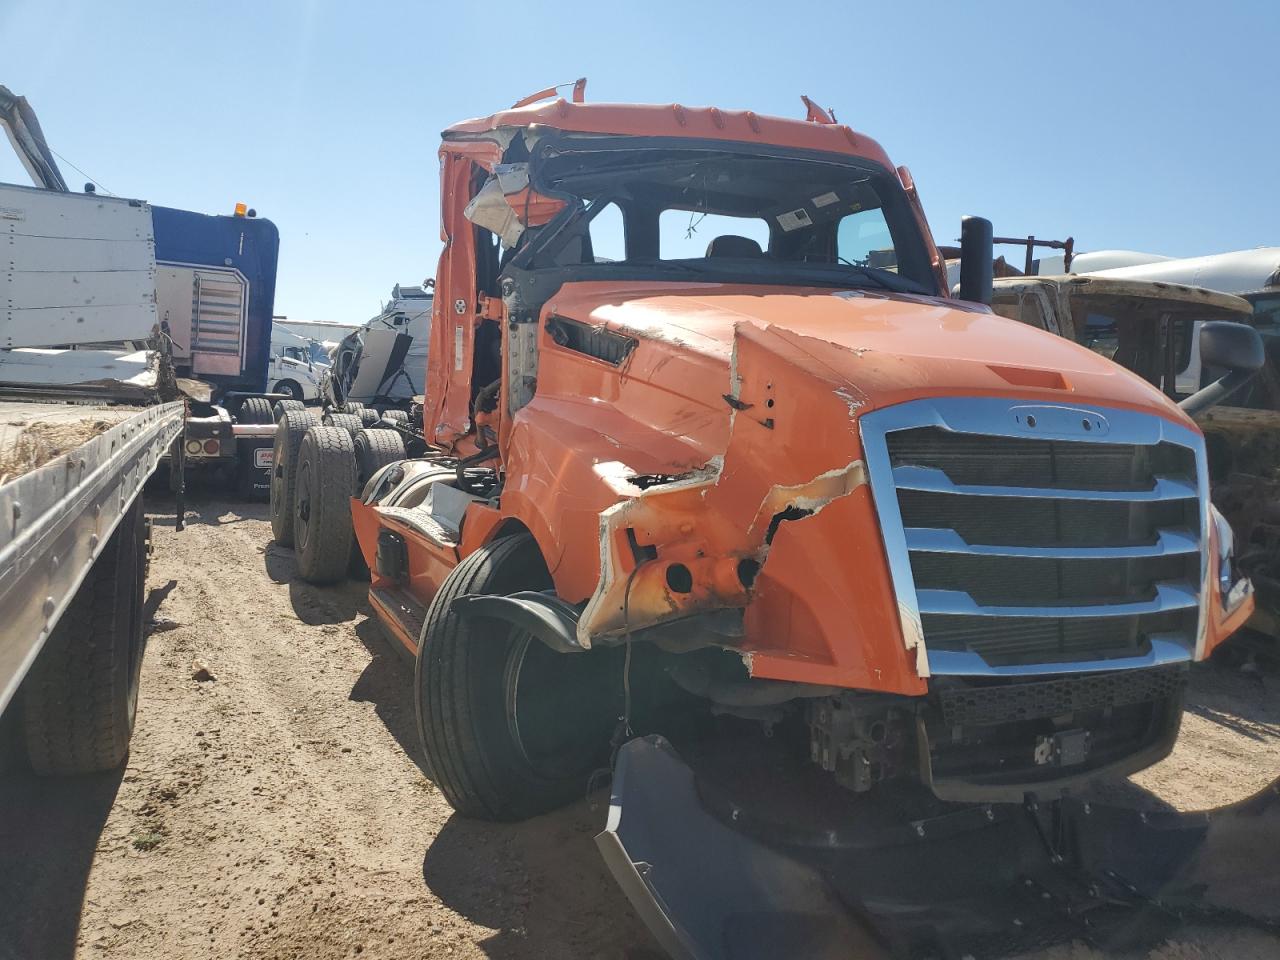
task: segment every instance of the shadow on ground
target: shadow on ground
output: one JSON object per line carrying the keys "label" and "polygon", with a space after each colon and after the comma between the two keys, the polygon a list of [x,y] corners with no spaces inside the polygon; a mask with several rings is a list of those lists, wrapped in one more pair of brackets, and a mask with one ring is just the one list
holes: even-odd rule
{"label": "shadow on ground", "polygon": [[0,910],[0,960],[70,960],[75,955],[84,893],[101,832],[120,785],[123,770],[87,777],[41,779],[24,770],[10,770],[0,777]]}
{"label": "shadow on ground", "polygon": [[355,633],[373,657],[352,688],[349,700],[373,704],[377,715],[405,754],[412,759],[426,778],[431,779],[423,758],[416,727],[415,706],[413,696],[414,670],[407,657],[396,652],[391,641],[374,618],[368,617],[356,625]]}
{"label": "shadow on ground", "polygon": [[[480,946],[494,960],[605,958],[609,960],[660,960],[664,957],[612,880],[593,842],[604,824],[609,800],[607,791],[599,791],[564,810],[520,824],[494,824],[452,816],[426,850],[422,874],[427,887],[449,907],[474,922],[499,931]],[[376,713],[401,748],[430,780],[416,730],[413,664],[395,648],[375,619],[366,617],[354,630],[373,657],[349,693],[353,701],[373,703]]]}
{"label": "shadow on ground", "polygon": [[298,575],[294,551],[272,540],[265,547],[263,558],[266,575],[274,583],[288,585],[290,601],[294,614],[301,622],[312,626],[350,622],[367,611],[367,582],[356,580],[345,580],[336,584],[321,586],[306,583]]}
{"label": "shadow on ground", "polygon": [[648,934],[608,872],[595,846],[594,837],[603,828],[608,808],[608,793],[602,791],[565,809],[519,824],[493,824],[452,816],[426,851],[422,875],[429,889],[454,911],[497,932],[479,946],[494,960],[521,960],[530,956],[556,960],[586,957],[613,958],[620,960],[659,960],[666,956]]}

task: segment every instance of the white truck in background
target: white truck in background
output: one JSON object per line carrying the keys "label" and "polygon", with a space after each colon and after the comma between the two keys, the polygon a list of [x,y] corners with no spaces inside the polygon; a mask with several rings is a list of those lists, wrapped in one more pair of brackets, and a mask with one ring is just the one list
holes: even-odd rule
{"label": "white truck in background", "polygon": [[291,399],[309,403],[319,398],[320,378],[329,365],[329,359],[320,342],[288,331],[273,323],[271,338],[270,358],[267,373],[267,392],[287,396]]}
{"label": "white truck in background", "polygon": [[328,409],[343,410],[349,403],[377,409],[407,409],[415,396],[423,395],[434,292],[429,283],[423,286],[394,285],[390,299],[379,314],[342,340],[333,354],[333,362],[321,380],[322,401]]}

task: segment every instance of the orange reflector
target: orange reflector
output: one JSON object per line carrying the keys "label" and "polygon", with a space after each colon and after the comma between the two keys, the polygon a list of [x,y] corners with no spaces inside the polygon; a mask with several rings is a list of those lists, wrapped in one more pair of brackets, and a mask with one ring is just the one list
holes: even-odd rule
{"label": "orange reflector", "polygon": [[1065,375],[1055,370],[988,364],[988,368],[999,377],[1016,386],[1027,387],[1038,387],[1050,389],[1065,390],[1071,389],[1071,384]]}
{"label": "orange reflector", "polygon": [[247,214],[247,205],[242,202],[235,203],[234,212],[234,216],[239,217],[245,217]]}

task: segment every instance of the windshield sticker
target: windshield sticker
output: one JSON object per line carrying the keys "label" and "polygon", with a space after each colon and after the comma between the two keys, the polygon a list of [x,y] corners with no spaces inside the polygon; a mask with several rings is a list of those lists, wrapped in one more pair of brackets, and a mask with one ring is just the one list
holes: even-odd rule
{"label": "windshield sticker", "polygon": [[788,232],[812,225],[813,221],[808,213],[803,207],[795,210],[780,214],[777,219],[782,229]]}
{"label": "windshield sticker", "polygon": [[828,192],[813,198],[812,202],[816,208],[821,208],[838,202],[840,198],[838,194],[834,192]]}

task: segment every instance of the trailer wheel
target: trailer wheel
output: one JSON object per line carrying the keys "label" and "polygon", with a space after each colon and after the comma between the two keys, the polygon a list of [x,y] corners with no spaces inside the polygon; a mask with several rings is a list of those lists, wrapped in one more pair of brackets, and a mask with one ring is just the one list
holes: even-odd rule
{"label": "trailer wheel", "polygon": [[622,661],[620,648],[605,648],[581,654],[560,654],[509,622],[461,616],[452,610],[453,600],[466,594],[509,594],[519,590],[547,590],[553,585],[535,542],[527,533],[503,538],[474,551],[448,575],[429,607],[416,661],[415,694],[419,734],[432,778],[453,808],[466,817],[502,821],[522,820],[554,809],[586,794],[590,774],[607,761],[610,738],[621,710]]}
{"label": "trailer wheel", "polygon": [[325,417],[323,422],[327,425],[344,429],[353,437],[364,425],[361,418],[358,414],[344,413],[329,413]]}
{"label": "trailer wheel", "polygon": [[401,410],[393,410],[384,410],[381,419],[386,422],[399,424],[408,426],[409,418],[407,413]]}
{"label": "trailer wheel", "polygon": [[293,546],[293,523],[295,478],[299,449],[306,431],[319,423],[318,418],[314,411],[298,410],[286,410],[278,422],[273,451],[273,461],[270,492],[270,512],[273,535],[277,543],[284,547]]}
{"label": "trailer wheel", "polygon": [[284,399],[276,402],[273,408],[273,422],[278,422],[285,411],[290,410],[305,410],[306,406],[301,400],[289,399]]}
{"label": "trailer wheel", "polygon": [[267,399],[262,397],[250,397],[243,401],[240,409],[239,418],[241,422],[248,424],[269,424],[273,423],[271,402]]}
{"label": "trailer wheel", "polygon": [[353,442],[349,433],[339,427],[317,426],[308,431],[300,447],[295,484],[294,523],[294,543],[298,572],[304,580],[317,584],[333,583],[343,578],[349,564],[353,534],[349,500],[356,492],[356,463]]}
{"label": "trailer wheel", "polygon": [[33,770],[40,775],[74,775],[116,769],[125,761],[135,721],[141,665],[144,651],[143,612],[147,540],[141,497],[127,511],[50,635],[22,687],[23,726],[28,757]]}

